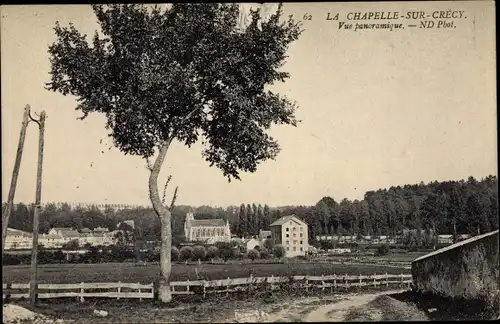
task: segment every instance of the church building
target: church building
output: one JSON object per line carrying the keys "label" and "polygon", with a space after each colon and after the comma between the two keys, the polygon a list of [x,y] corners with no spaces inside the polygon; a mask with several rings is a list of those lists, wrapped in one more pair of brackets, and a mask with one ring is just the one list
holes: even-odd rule
{"label": "church building", "polygon": [[201,241],[210,244],[218,242],[230,241],[231,237],[230,227],[228,221],[224,221],[223,219],[202,219],[198,220],[194,219],[194,214],[190,211],[186,216],[184,227],[184,231],[187,242]]}

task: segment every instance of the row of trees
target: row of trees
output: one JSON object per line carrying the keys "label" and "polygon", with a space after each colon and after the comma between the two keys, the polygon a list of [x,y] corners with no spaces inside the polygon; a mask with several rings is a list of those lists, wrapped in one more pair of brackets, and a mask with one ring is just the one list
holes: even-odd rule
{"label": "row of trees", "polygon": [[[268,229],[270,224],[283,215],[294,214],[308,223],[310,241],[314,240],[316,235],[346,234],[359,235],[394,235],[406,229],[432,230],[436,233],[442,234],[467,233],[471,234],[482,233],[498,229],[497,180],[496,176],[489,176],[479,181],[471,177],[466,181],[450,181],[400,186],[366,192],[363,200],[353,200],[343,199],[339,203],[330,197],[324,197],[315,206],[295,206],[272,208],[267,205],[243,204],[239,207],[231,206],[225,209],[219,207],[203,206],[195,208],[191,206],[176,206],[172,211],[172,231],[174,245],[183,241],[183,227],[186,213],[193,209],[197,218],[221,218],[229,221],[233,234],[248,236],[258,234],[259,229]],[[77,229],[103,227],[113,230],[117,229],[117,225],[126,220],[134,220],[136,228],[134,234],[139,241],[154,241],[160,239],[160,221],[151,208],[140,207],[132,209],[114,210],[109,206],[102,210],[94,206],[71,208],[67,203],[58,207],[54,204],[48,204],[42,211],[40,218],[40,232],[46,232],[53,227],[72,227]],[[13,209],[9,223],[9,227],[27,231],[32,230],[32,217],[29,207],[23,204],[16,204]]]}

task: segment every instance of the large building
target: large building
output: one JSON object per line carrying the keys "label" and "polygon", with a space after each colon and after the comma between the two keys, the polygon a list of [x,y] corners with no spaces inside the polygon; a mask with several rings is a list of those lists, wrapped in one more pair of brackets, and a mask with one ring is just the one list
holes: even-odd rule
{"label": "large building", "polygon": [[285,257],[304,256],[309,249],[308,240],[308,225],[303,221],[294,215],[290,215],[281,218],[277,220],[270,225],[271,237],[275,244],[282,244],[286,251]]}
{"label": "large building", "polygon": [[197,241],[204,242],[211,244],[218,242],[225,242],[231,240],[231,236],[230,227],[228,221],[224,221],[223,219],[203,219],[195,220],[193,212],[187,213],[184,228],[185,237],[188,242],[192,242]]}

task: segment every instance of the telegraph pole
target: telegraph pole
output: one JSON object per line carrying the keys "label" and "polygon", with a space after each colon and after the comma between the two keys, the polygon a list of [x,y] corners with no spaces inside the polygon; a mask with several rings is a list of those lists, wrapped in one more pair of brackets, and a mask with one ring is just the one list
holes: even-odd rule
{"label": "telegraph pole", "polygon": [[31,264],[30,296],[31,304],[35,306],[36,300],[36,294],[37,286],[36,282],[37,276],[37,264],[38,242],[39,222],[39,218],[41,207],[41,198],[42,176],[43,149],[44,145],[44,133],[46,113],[42,110],[39,121],[34,119],[30,116],[31,120],[35,122],[39,125],[39,144],[37,172],[36,187],[36,194],[34,207],[33,230],[33,240]]}
{"label": "telegraph pole", "polygon": [[23,149],[27,127],[29,122],[30,106],[26,105],[24,109],[24,113],[22,123],[19,140],[17,151],[10,188],[8,196],[7,205],[2,216],[2,256],[4,251],[5,242],[9,220],[13,205],[13,204],[19,171],[22,158]]}

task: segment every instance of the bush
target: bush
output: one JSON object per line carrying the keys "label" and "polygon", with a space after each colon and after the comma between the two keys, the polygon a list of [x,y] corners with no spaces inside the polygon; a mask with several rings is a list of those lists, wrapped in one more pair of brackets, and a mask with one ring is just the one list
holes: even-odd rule
{"label": "bush", "polygon": [[274,246],[275,245],[273,240],[271,239],[266,239],[264,242],[263,246],[269,250],[272,250]]}
{"label": "bush", "polygon": [[219,251],[219,255],[226,261],[229,259],[234,257],[235,255],[235,253],[232,244],[228,242],[217,242],[216,245]]}
{"label": "bush", "polygon": [[174,246],[172,246],[171,251],[171,261],[178,261],[180,256],[180,253],[178,248]]}
{"label": "bush", "polygon": [[260,256],[260,252],[255,249],[252,249],[250,250],[249,250],[247,254],[248,258],[250,258],[253,262],[256,258],[257,260]]}
{"label": "bush", "polygon": [[215,246],[209,246],[207,250],[207,257],[208,259],[212,259],[218,257],[219,253],[219,249]]}
{"label": "bush", "polygon": [[194,259],[198,260],[202,260],[206,257],[207,251],[205,247],[200,245],[197,245],[193,247],[192,251],[192,255]]}
{"label": "bush", "polygon": [[189,246],[185,246],[180,249],[180,260],[185,261],[185,260],[189,260],[192,257],[193,253],[193,248],[192,248]]}
{"label": "bush", "polygon": [[281,258],[285,256],[286,252],[285,248],[280,244],[276,245],[275,245],[273,249],[273,255],[276,257]]}
{"label": "bush", "polygon": [[269,257],[270,255],[270,253],[268,249],[264,248],[262,248],[260,252],[260,257],[263,259],[265,259]]}
{"label": "bush", "polygon": [[389,254],[390,250],[389,246],[386,244],[380,245],[377,249],[376,255],[380,256],[384,256],[388,254]]}

